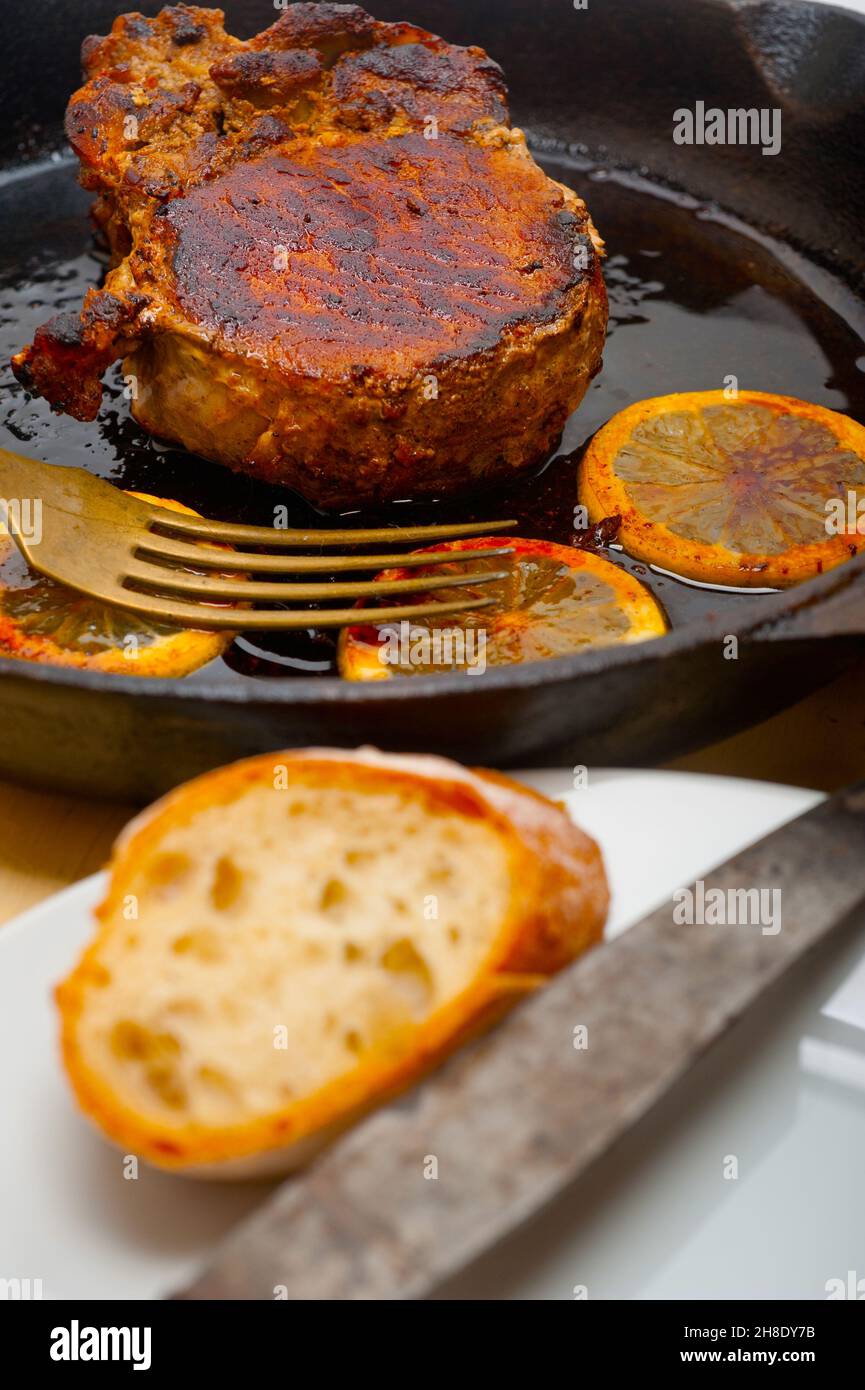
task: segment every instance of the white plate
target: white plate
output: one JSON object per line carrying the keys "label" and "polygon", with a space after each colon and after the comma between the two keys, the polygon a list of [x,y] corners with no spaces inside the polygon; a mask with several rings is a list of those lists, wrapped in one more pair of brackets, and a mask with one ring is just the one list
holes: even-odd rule
{"label": "white plate", "polygon": [[[764,1004],[592,1173],[547,1213],[447,1288],[451,1297],[571,1299],[576,1285],[586,1285],[589,1297],[825,1297],[826,1281],[856,1269],[865,1280],[865,1225],[861,1184],[865,1151],[865,1053],[855,1053],[856,1019],[865,1024],[865,981],[851,974],[863,946],[848,939]],[[270,1190],[265,1186],[199,1184],[141,1168],[137,1181],[124,1179],[122,1157],[102,1142],[76,1112],[60,1073],[51,991],[90,936],[89,912],[103,885],[95,876],[54,897],[0,931],[0,1195],[0,1278],[41,1279],[44,1297],[143,1299],[174,1290],[208,1254],[217,1240]],[[600,840],[614,892],[609,931],[615,935],[713,865],[818,801],[817,793],[759,783],[678,773],[598,771],[576,792],[568,772],[527,773],[524,779],[550,795],[566,798],[575,818]],[[845,980],[835,1024],[820,1010]],[[739,1179],[724,1179],[727,1155],[738,1158]]]}

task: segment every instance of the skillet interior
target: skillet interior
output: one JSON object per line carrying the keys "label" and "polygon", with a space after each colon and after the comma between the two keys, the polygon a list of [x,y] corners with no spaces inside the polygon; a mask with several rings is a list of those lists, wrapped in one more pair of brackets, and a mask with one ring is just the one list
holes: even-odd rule
{"label": "skillet interior", "polygon": [[[716,0],[670,0],[648,7],[635,0],[608,0],[582,13],[548,0],[529,9],[516,0],[459,7],[417,0],[410,17],[456,41],[482,43],[504,64],[510,81],[513,110],[557,173],[582,188],[606,236],[614,209],[620,225],[647,217],[645,244],[654,252],[652,216],[661,206],[610,179],[588,186],[581,168],[589,159],[610,169],[643,170],[784,240],[778,254],[791,261],[792,280],[818,281],[814,303],[831,304],[840,321],[857,313],[857,240],[864,210],[858,156],[865,132],[861,98],[865,27],[857,18],[806,4],[734,5]],[[0,703],[7,729],[2,765],[15,776],[124,795],[149,795],[212,763],[280,743],[373,741],[395,747],[434,746],[457,756],[505,765],[521,761],[636,761],[668,756],[762,717],[840,670],[857,649],[852,636],[833,639],[831,619],[812,661],[804,662],[796,639],[747,643],[741,661],[720,667],[719,638],[795,612],[824,589],[848,589],[862,567],[857,561],[843,575],[784,595],[707,605],[669,636],[646,647],[597,652],[519,670],[502,668],[477,679],[440,676],[369,689],[326,678],[239,681],[217,667],[181,682],[153,682],[3,663]],[[46,8],[54,34],[46,64],[44,9],[38,25],[16,14],[18,66],[6,75],[0,106],[30,141],[31,155],[52,146],[67,94],[76,83],[79,35],[104,30],[123,5],[87,2],[72,17],[56,3]],[[712,105],[784,106],[784,147],[774,160],[746,147],[675,147],[670,138],[672,111],[699,98]],[[85,197],[74,189],[72,169],[50,170],[6,185],[18,226],[59,256],[70,224],[86,248]],[[610,365],[598,384],[608,392],[580,410],[563,445],[574,448],[615,409],[644,394],[722,384],[697,359],[700,345],[670,342],[669,358],[655,363],[656,383],[640,389],[623,359],[620,376],[611,382]],[[830,359],[829,394],[819,394],[821,364],[814,359],[814,389],[808,390],[807,351],[791,383],[782,334],[769,353],[778,376],[742,384],[803,395],[863,417],[862,377],[855,365],[855,334],[840,327],[822,353]],[[687,241],[696,215],[686,198],[663,216],[669,230],[660,255],[688,279],[700,311],[713,285],[713,240],[728,234],[708,221],[703,242]],[[135,475],[142,466],[121,411],[110,433],[102,463],[123,483],[203,502],[189,493],[191,463],[165,456],[155,461],[167,477],[161,489]],[[759,269],[759,245],[742,241],[741,283],[759,280],[770,301],[774,269]],[[608,274],[623,276],[621,306],[639,318],[648,272],[631,295],[631,266],[617,266],[615,240]],[[227,4],[228,19],[243,34],[269,21],[257,4]],[[89,426],[63,436],[64,461],[85,461]],[[370,5],[382,19],[405,17],[403,6],[383,2]],[[58,214],[59,187],[74,207],[70,223]],[[47,457],[37,438],[16,446]],[[236,490],[225,499],[225,515],[238,508]],[[32,127],[32,111],[40,111],[42,133]],[[476,511],[494,514],[486,498]]]}

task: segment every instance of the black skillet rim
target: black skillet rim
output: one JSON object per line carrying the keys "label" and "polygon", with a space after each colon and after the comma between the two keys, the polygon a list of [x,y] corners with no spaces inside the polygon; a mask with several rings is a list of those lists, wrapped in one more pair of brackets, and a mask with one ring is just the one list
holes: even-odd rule
{"label": "black skillet rim", "polygon": [[[762,598],[741,621],[731,621],[731,615],[711,615],[644,642],[597,648],[567,656],[487,669],[480,681],[469,681],[464,673],[447,673],[374,683],[350,681],[338,676],[300,676],[277,681],[264,677],[240,685],[234,679],[205,688],[189,684],[189,677],[173,678],[114,675],[98,671],[40,665],[15,658],[0,657],[0,678],[8,675],[47,684],[108,693],[233,704],[299,704],[368,702],[374,693],[376,701],[396,701],[413,696],[451,695],[548,684],[638,664],[722,641],[730,635],[760,640],[797,639],[794,620],[802,610],[813,607],[818,610],[826,600],[854,588],[859,590],[863,608],[862,632],[865,636],[865,551],[818,578]],[[772,630],[788,619],[788,630],[776,633]]]}

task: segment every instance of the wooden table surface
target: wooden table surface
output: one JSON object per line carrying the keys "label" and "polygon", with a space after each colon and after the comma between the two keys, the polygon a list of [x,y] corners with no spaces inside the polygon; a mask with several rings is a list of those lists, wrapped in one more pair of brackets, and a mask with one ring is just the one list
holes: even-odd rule
{"label": "wooden table surface", "polygon": [[[865,777],[865,661],[836,681],[786,712],[742,734],[668,765],[679,770],[711,772],[807,786],[829,791]],[[0,924],[65,886],[99,869],[106,861],[114,837],[136,809],[131,805],[101,802],[23,789],[0,781]]]}

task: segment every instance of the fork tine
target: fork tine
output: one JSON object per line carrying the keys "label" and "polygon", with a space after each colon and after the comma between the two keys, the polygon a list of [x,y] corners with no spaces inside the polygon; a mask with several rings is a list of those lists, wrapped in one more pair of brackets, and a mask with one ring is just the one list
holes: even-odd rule
{"label": "fork tine", "polygon": [[491,606],[495,600],[486,598],[370,609],[276,610],[249,610],[212,607],[206,604],[175,602],[122,589],[110,599],[112,604],[152,619],[192,629],[234,631],[273,631],[346,626],[368,623],[379,624],[441,614],[451,614]]}
{"label": "fork tine", "polygon": [[[208,631],[272,631],[335,627],[445,616],[490,607],[496,601],[471,590],[508,577],[506,569],[468,568],[472,562],[513,555],[513,545],[472,546],[471,537],[509,530],[512,521],[398,528],[280,531],[275,528],[229,525],[171,511],[132,497],[82,469],[46,465],[0,450],[0,475],[9,482],[38,483],[51,523],[38,547],[17,531],[11,538],[33,569],[96,601],[169,625]],[[246,575],[337,574],[342,570],[364,572],[368,577],[357,582],[257,583]],[[426,601],[391,606],[333,607],[327,604],[344,599],[378,599],[411,593]],[[403,553],[395,548],[401,544],[467,538],[467,549],[455,551],[433,547],[423,553]],[[385,554],[321,554],[329,546],[361,546],[380,541],[390,547]],[[416,576],[373,582],[371,574],[395,566],[418,569]],[[311,603],[322,599],[326,607],[247,608],[252,601],[283,604],[293,599]],[[430,599],[429,591],[461,588],[467,597]],[[272,552],[303,545],[319,553],[294,555]],[[230,545],[261,547],[270,553],[247,553]],[[458,573],[442,573],[441,567],[450,564]]]}
{"label": "fork tine", "polygon": [[435,552],[427,554],[404,554],[396,552],[360,555],[288,555],[234,554],[207,544],[188,544],[146,532],[136,543],[136,554],[195,568],[217,568],[223,571],[241,561],[244,572],[274,574],[355,570],[378,570],[396,567],[429,567],[450,562],[495,558],[513,553],[513,547],[506,546],[455,552],[442,551],[439,558]]}
{"label": "fork tine", "polygon": [[368,597],[394,594],[413,593],[487,583],[508,578],[508,571],[486,571],[435,578],[424,576],[407,579],[383,581],[359,581],[343,583],[258,583],[241,579],[217,579],[159,566],[129,566],[123,580],[173,594],[200,598],[212,601],[288,602]]}
{"label": "fork tine", "polygon": [[151,525],[181,536],[193,536],[213,542],[234,545],[250,544],[282,548],[300,546],[411,542],[440,539],[453,539],[500,532],[516,525],[515,520],[403,527],[321,529],[295,530],[221,522],[151,507]]}

